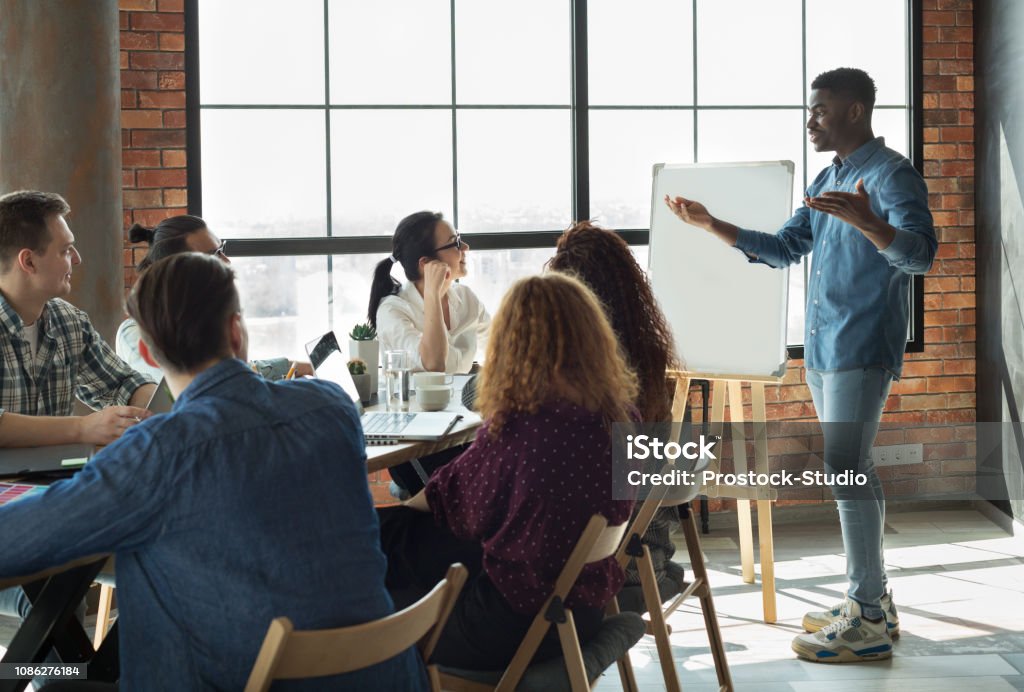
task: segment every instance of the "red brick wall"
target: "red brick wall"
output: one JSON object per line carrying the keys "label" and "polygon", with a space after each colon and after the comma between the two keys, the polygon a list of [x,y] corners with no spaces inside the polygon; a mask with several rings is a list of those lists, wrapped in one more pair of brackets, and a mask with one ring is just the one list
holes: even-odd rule
{"label": "red brick wall", "polygon": [[184,25],[183,0],[120,0],[121,76],[123,164],[123,193],[125,240],[124,265],[126,290],[135,281],[134,267],[144,254],[145,246],[133,249],[127,241],[127,229],[135,222],[153,226],[165,217],[186,213],[187,195],[186,191]]}
{"label": "red brick wall", "polygon": [[[940,243],[935,266],[925,279],[925,353],[908,355],[903,379],[892,387],[884,422],[904,421],[920,427],[909,432],[891,431],[880,436],[879,444],[924,441],[924,464],[881,469],[891,491],[901,495],[973,489],[973,437],[972,426],[950,427],[949,423],[972,423],[976,416],[975,375],[975,310],[973,46],[973,0],[924,0],[924,170]],[[183,0],[120,0],[124,201],[125,230],[134,222],[151,225],[170,215],[186,213],[185,91]],[[792,362],[782,385],[767,387],[768,420],[815,419],[801,361]],[[142,256],[126,242],[124,257],[126,289],[134,282],[134,265]],[[375,479],[374,490],[377,499],[387,499],[385,479]]]}
{"label": "red brick wall", "polygon": [[901,495],[974,490],[974,426],[976,418],[976,313],[975,306],[973,0],[923,0],[924,171],[939,242],[935,265],[925,279],[925,353],[909,356],[904,379],[892,392],[887,412],[925,427],[907,432],[907,442],[924,441],[924,478],[915,478],[916,468],[900,467]]}

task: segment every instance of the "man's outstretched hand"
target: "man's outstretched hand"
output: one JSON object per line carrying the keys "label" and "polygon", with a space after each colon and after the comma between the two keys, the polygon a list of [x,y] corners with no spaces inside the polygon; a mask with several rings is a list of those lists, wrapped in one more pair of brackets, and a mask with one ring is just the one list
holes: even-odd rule
{"label": "man's outstretched hand", "polygon": [[730,246],[736,246],[739,229],[734,225],[716,218],[709,213],[707,209],[702,203],[677,196],[673,198],[666,194],[664,199],[665,203],[677,217],[686,223],[700,228],[711,233]]}
{"label": "man's outstretched hand", "polygon": [[680,196],[671,199],[666,193],[664,200],[669,209],[679,218],[686,223],[708,230],[710,229],[714,219],[709,213],[704,205],[699,202],[686,199]]}
{"label": "man's outstretched hand", "polygon": [[805,203],[811,208],[833,216],[861,230],[872,230],[880,220],[871,209],[869,196],[863,184],[863,179],[857,180],[855,193],[834,191],[826,192],[815,198],[805,198]]}
{"label": "man's outstretched hand", "polygon": [[810,208],[830,215],[854,227],[880,250],[887,248],[892,242],[895,236],[895,229],[871,210],[870,199],[861,178],[856,182],[855,193],[832,191],[813,198],[805,198],[805,204]]}

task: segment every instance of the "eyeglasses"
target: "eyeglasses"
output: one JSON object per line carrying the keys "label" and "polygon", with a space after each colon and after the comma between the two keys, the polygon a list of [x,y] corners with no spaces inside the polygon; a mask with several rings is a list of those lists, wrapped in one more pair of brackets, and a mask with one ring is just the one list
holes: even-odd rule
{"label": "eyeglasses", "polygon": [[212,256],[220,256],[226,258],[226,250],[227,240],[222,240],[218,246],[214,249],[205,253]]}
{"label": "eyeglasses", "polygon": [[460,234],[456,233],[453,241],[435,249],[434,252],[438,252],[449,249],[454,248],[461,250],[468,245],[462,240]]}

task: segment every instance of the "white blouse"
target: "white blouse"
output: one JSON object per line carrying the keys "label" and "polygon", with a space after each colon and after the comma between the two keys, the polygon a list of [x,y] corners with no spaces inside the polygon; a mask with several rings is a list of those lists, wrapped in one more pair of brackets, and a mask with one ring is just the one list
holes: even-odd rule
{"label": "white blouse", "polygon": [[[482,354],[485,350],[489,330],[490,316],[479,298],[467,287],[453,282],[448,291],[449,310],[451,326],[448,332],[448,355],[444,370],[449,373],[468,373],[478,353]],[[376,315],[378,336],[381,346],[381,357],[383,362],[385,352],[391,350],[404,350],[410,353],[412,371],[425,371],[420,358],[419,347],[423,333],[425,316],[423,299],[413,283],[407,281],[397,294],[388,296],[381,301]]]}

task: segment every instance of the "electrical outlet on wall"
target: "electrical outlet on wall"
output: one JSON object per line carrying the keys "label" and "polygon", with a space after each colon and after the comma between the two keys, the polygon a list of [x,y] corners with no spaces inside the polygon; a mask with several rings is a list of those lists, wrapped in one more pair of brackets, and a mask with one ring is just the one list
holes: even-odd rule
{"label": "electrical outlet on wall", "polygon": [[923,445],[920,443],[895,445],[876,447],[872,449],[872,458],[875,465],[880,466],[905,465],[921,463],[923,459]]}

